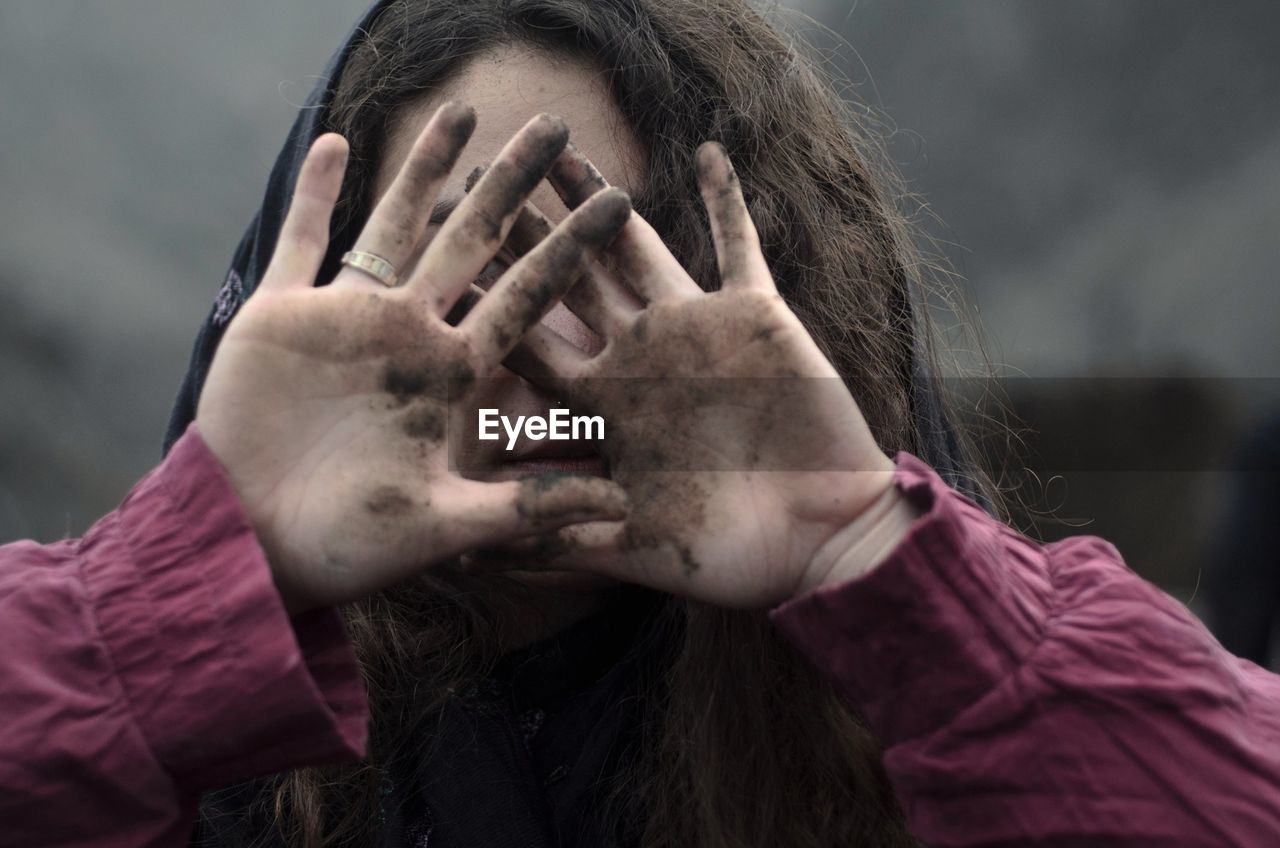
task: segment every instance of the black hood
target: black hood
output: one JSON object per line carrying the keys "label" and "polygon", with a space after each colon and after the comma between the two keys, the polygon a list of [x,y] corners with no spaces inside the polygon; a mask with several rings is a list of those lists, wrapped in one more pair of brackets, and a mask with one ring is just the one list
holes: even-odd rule
{"label": "black hood", "polygon": [[[327,66],[299,113],[270,174],[262,204],[249,225],[236,250],[229,270],[196,339],[189,366],[170,417],[164,444],[166,454],[195,417],[198,399],[217,347],[230,320],[259,284],[271,259],[290,203],[301,166],[314,141],[325,133],[332,96],[332,84],[338,80],[352,52],[378,16],[392,0],[376,0],[357,22]],[[334,233],[319,279],[330,280],[336,275],[342,253],[354,242],[358,231]]]}

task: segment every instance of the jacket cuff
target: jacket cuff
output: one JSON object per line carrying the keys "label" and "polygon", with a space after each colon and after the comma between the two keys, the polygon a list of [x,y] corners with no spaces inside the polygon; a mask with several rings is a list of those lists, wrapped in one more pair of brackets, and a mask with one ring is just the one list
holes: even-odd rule
{"label": "jacket cuff", "polygon": [[292,767],[353,759],[363,754],[367,739],[367,704],[356,661],[336,610],[316,610],[290,620],[274,585],[266,558],[222,468],[192,425],[160,466],[136,486],[116,513],[93,529],[81,543],[80,553],[99,628],[136,720],[156,756],[180,785],[193,792]]}
{"label": "jacket cuff", "polygon": [[932,732],[971,705],[1024,662],[1041,638],[1052,595],[1045,553],[1041,547],[996,521],[971,501],[948,487],[933,470],[911,454],[897,454],[895,484],[922,514],[901,543],[877,568],[852,581],[818,588],[771,611],[771,618],[785,636],[826,674],[888,746]]}

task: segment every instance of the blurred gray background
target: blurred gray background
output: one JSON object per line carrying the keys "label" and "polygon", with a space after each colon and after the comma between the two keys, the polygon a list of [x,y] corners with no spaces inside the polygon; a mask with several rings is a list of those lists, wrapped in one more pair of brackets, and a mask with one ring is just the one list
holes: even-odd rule
{"label": "blurred gray background", "polygon": [[[844,38],[832,61],[853,79],[855,93],[889,117],[887,144],[912,189],[929,202],[931,234],[942,242],[979,313],[996,363],[1008,372],[1039,377],[1141,377],[1175,381],[1177,404],[1201,404],[1194,429],[1158,410],[1128,417],[1123,406],[1137,381],[1101,400],[1077,382],[1044,380],[1015,406],[1035,427],[1037,414],[1072,438],[1104,440],[1163,424],[1218,457],[1274,402],[1280,355],[1273,322],[1280,311],[1280,107],[1280,4],[1265,0],[1213,3],[1178,0],[863,0],[796,3],[832,32],[814,36],[827,51]],[[191,5],[151,0],[4,0],[0,26],[0,539],[78,535],[158,459],[161,433],[197,327],[209,307],[295,111],[363,4],[357,0],[232,0]],[[1138,475],[1065,474],[1053,505],[1074,525],[1115,538],[1136,566],[1188,600],[1194,596],[1224,482],[1221,474],[1186,470]],[[1080,409],[1101,411],[1063,428]]]}

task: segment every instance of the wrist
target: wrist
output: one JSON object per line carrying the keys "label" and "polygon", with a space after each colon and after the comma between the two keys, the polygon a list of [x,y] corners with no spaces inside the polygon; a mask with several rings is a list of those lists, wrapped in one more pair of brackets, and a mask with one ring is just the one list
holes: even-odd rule
{"label": "wrist", "polygon": [[821,587],[841,584],[864,576],[883,563],[905,538],[921,513],[894,483],[890,482],[879,496],[853,520],[833,534],[816,552],[796,589],[795,596],[801,595]]}

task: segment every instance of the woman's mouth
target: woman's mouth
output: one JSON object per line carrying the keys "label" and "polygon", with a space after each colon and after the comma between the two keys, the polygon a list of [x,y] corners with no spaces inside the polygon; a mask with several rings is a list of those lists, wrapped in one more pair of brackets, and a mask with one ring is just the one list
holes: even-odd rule
{"label": "woman's mouth", "polygon": [[[507,479],[551,473],[577,474],[600,477],[606,477],[603,460],[598,455],[593,454],[585,456],[544,456],[514,459],[501,464],[499,471],[503,475],[503,479]],[[513,474],[511,478],[506,477],[508,473]]]}
{"label": "woman's mouth", "polygon": [[603,460],[593,442],[581,440],[532,440],[522,437],[509,457],[501,462],[498,470],[503,473],[503,479],[507,479],[551,473],[577,474],[601,477],[607,477]]}

